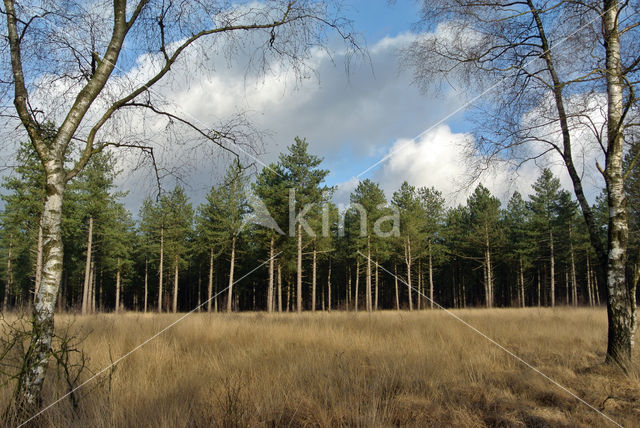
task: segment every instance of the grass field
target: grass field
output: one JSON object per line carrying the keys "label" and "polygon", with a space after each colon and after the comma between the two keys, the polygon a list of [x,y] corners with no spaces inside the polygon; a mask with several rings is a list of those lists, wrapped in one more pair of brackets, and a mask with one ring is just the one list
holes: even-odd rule
{"label": "grass field", "polygon": [[[611,426],[605,418],[442,311],[411,312],[284,314],[280,315],[254,314],[193,314],[78,391],[80,408],[74,412],[67,399],[45,412],[38,421],[38,426],[144,426],[167,427],[210,426],[479,426]],[[602,364],[605,355],[606,317],[604,309],[548,309],[462,310],[455,313],[624,426],[640,426],[640,379],[637,370],[628,377]],[[73,320],[73,329],[90,335],[82,342],[92,371],[101,369],[178,318],[174,315],[132,314],[58,318],[59,327]],[[48,383],[48,400],[54,399],[54,375]],[[9,390],[2,391],[3,406],[9,396]]]}

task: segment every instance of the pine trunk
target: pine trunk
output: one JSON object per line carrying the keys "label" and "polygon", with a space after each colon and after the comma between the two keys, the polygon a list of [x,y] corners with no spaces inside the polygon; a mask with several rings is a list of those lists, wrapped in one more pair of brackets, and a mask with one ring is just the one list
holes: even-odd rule
{"label": "pine trunk", "polygon": [[407,237],[405,247],[405,262],[407,270],[407,283],[408,295],[409,311],[413,310],[412,295],[411,267],[412,262],[411,257],[411,250],[410,241]]}
{"label": "pine trunk", "polygon": [[360,267],[359,263],[359,259],[357,259],[356,268],[355,291],[354,302],[354,309],[356,313],[358,310],[359,280],[359,267]]}
{"label": "pine trunk", "polygon": [[366,301],[366,308],[367,312],[372,312],[372,301],[371,297],[372,291],[372,279],[371,262],[370,239],[368,237],[367,244],[367,252],[368,252],[367,256],[366,277],[366,291],[365,289],[366,297],[365,295]]}
{"label": "pine trunk", "polygon": [[422,303],[424,292],[423,286],[423,282],[421,264],[421,260],[419,260],[418,263],[417,283],[416,304],[417,309],[420,310],[422,307]]}
{"label": "pine trunk", "polygon": [[379,276],[378,263],[376,259],[375,264],[375,299],[374,310],[378,311],[379,291]]}
{"label": "pine trunk", "polygon": [[316,272],[317,250],[314,243],[313,253],[312,266],[312,301],[311,305],[312,309],[312,312],[315,312],[316,308],[316,288],[317,282]]}
{"label": "pine trunk", "polygon": [[273,312],[274,305],[273,301],[274,289],[274,279],[275,271],[274,273],[275,255],[275,237],[272,236],[270,240],[269,276],[267,298],[267,312],[269,313]]}
{"label": "pine trunk", "polygon": [[302,238],[301,223],[298,223],[297,232],[297,293],[296,297],[297,301],[296,309],[298,313],[302,313]]}
{"label": "pine trunk", "polygon": [[163,274],[164,266],[163,268],[164,260],[164,228],[162,225],[161,230],[160,249],[159,272],[159,277],[158,300],[158,312],[161,313],[162,311],[163,289]]}
{"label": "pine trunk", "polygon": [[331,261],[331,257],[329,260],[328,274],[327,281],[327,310],[330,312],[332,309],[332,297],[331,276],[331,268],[332,266]]}
{"label": "pine trunk", "polygon": [[211,313],[212,308],[213,292],[213,275],[214,257],[214,253],[213,248],[210,248],[209,255],[209,269],[208,274],[207,297],[207,313]]}
{"label": "pine trunk", "polygon": [[277,268],[278,282],[278,286],[277,284],[278,290],[278,312],[282,314],[282,281],[281,266],[279,262]]}
{"label": "pine trunk", "polygon": [[555,307],[555,263],[554,250],[553,233],[551,225],[549,228],[549,236],[550,242],[549,246],[550,252],[550,303],[551,307]]}
{"label": "pine trunk", "polygon": [[570,284],[569,275],[569,271],[566,265],[565,266],[565,292],[566,296],[565,298],[565,302],[567,306],[570,304],[569,293],[570,288],[571,288]]}
{"label": "pine trunk", "polygon": [[6,313],[8,308],[8,298],[13,286],[12,258],[13,237],[11,235],[9,242],[9,246],[7,258],[7,263],[6,280],[4,296],[3,301],[3,313]]}
{"label": "pine trunk", "polygon": [[87,314],[89,302],[89,290],[91,277],[90,272],[92,256],[92,249],[93,227],[93,218],[94,217],[90,216],[89,221],[88,232],[87,249],[85,267],[85,274],[83,290],[83,296],[81,312],[83,315]]}
{"label": "pine trunk", "polygon": [[398,281],[397,270],[397,266],[394,262],[394,280],[395,294],[396,306],[396,310],[400,310],[399,295]]}
{"label": "pine trunk", "polygon": [[173,313],[177,313],[178,294],[179,278],[179,258],[177,254],[176,254],[174,258],[174,281],[173,294],[172,311]]}
{"label": "pine trunk", "polygon": [[351,272],[351,267],[349,267],[348,272],[347,284],[346,295],[346,306],[347,312],[350,308],[351,302],[351,285],[352,281]]}
{"label": "pine trunk", "polygon": [[521,301],[520,303],[522,308],[526,307],[526,303],[524,285],[524,272],[522,260],[522,257],[519,258],[519,263],[520,287]]}
{"label": "pine trunk", "polygon": [[430,308],[433,309],[434,305],[434,292],[433,275],[432,252],[431,240],[429,238],[428,245],[428,249],[429,253],[428,258],[429,280],[429,292]]}
{"label": "pine trunk", "polygon": [[537,306],[540,307],[541,305],[541,275],[540,268],[538,268],[537,283]]}
{"label": "pine trunk", "polygon": [[587,254],[587,258],[586,262],[587,266],[586,268],[587,284],[587,292],[588,302],[589,306],[593,307],[594,305],[594,297],[592,293],[592,278],[590,262],[590,257],[588,253]]}
{"label": "pine trunk", "polygon": [[[97,277],[96,265],[95,261],[91,261],[91,275],[92,279],[90,283],[90,305],[89,313],[96,313],[96,288],[98,284]],[[99,302],[98,308],[101,307],[101,302]]]}
{"label": "pine trunk", "polygon": [[231,313],[232,309],[233,297],[234,273],[235,261],[235,250],[236,238],[235,235],[232,239],[231,252],[230,268],[228,288],[228,296],[227,309],[227,313]]}
{"label": "pine trunk", "polygon": [[144,284],[144,313],[146,313],[148,309],[148,260],[145,259],[145,263]]}
{"label": "pine trunk", "polygon": [[492,308],[493,306],[493,276],[491,256],[491,251],[490,247],[489,236],[487,232],[486,239],[486,258],[487,280],[487,307]]}
{"label": "pine trunk", "polygon": [[118,257],[117,261],[116,282],[116,286],[115,307],[115,311],[116,315],[119,311],[120,303],[120,287],[121,283],[120,266],[120,260]]}
{"label": "pine trunk", "polygon": [[571,242],[570,247],[571,269],[571,288],[572,302],[573,306],[577,306],[577,278],[576,273],[575,256],[573,246]]}

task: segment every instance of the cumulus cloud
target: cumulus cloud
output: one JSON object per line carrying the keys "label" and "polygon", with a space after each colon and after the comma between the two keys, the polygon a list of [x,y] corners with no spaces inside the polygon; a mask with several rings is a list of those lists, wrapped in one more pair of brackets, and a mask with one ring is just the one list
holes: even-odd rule
{"label": "cumulus cloud", "polygon": [[[471,133],[454,132],[446,123],[433,128],[413,139],[397,139],[382,159],[382,163],[373,174],[373,178],[382,184],[388,197],[405,181],[416,186],[434,187],[442,192],[450,205],[462,204],[480,181],[505,203],[516,190],[525,196],[532,192],[531,185],[539,175],[542,168],[549,168],[560,180],[563,187],[573,193],[573,186],[562,159],[557,152],[551,151],[542,156],[536,156],[548,150],[548,143],[533,140],[524,145],[520,154],[522,158],[532,157],[530,161],[521,164],[516,160],[498,157],[490,163],[474,154],[474,137]],[[597,141],[598,133],[604,131],[603,98],[597,94],[586,98],[575,97],[568,102],[572,113],[570,121],[574,163],[582,179],[587,197],[592,202],[602,188],[602,179],[597,171],[596,162],[602,163],[602,154]],[[538,138],[561,145],[561,135],[555,124],[549,122],[549,118],[544,116],[544,99],[539,106],[524,117],[523,122],[537,133]],[[345,188],[354,188],[354,182],[345,182]]]}
{"label": "cumulus cloud", "polygon": [[[323,168],[330,169],[329,184],[335,184],[359,172],[357,166],[383,155],[398,135],[417,133],[462,102],[460,95],[448,94],[437,102],[423,96],[411,83],[411,76],[398,70],[397,51],[410,42],[414,36],[409,33],[393,37],[387,37],[372,45],[369,50],[370,60],[352,62],[346,70],[347,58],[343,52],[330,57],[325,51],[315,50],[310,61],[315,73],[300,81],[291,70],[279,69],[267,74],[246,73],[243,57],[231,64],[222,56],[210,55],[208,69],[215,69],[215,73],[195,72],[185,65],[175,67],[171,81],[154,87],[153,94],[170,106],[173,112],[201,125],[221,122],[242,112],[255,129],[263,133],[257,146],[240,148],[245,163],[255,163],[258,168],[275,160],[293,141],[295,136],[308,138],[311,152],[324,158]],[[220,157],[221,152],[200,147],[194,151],[175,143],[171,146],[163,146],[159,158],[165,171],[178,171],[181,180],[197,203],[211,185],[216,183],[229,158]],[[131,191],[127,204],[134,210],[143,196],[154,190],[153,174],[130,167],[135,164],[130,158],[120,186]],[[139,135],[146,140],[162,140],[168,121],[140,114],[127,117],[125,126],[129,135]],[[138,58],[138,65],[129,72],[137,81],[153,67],[146,63],[150,58]]]}

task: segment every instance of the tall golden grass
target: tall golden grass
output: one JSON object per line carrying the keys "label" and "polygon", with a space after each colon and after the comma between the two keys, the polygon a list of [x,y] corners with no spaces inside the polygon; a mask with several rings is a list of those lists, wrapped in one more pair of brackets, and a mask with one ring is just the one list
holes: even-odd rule
{"label": "tall golden grass", "polygon": [[[126,427],[259,426],[478,426],[608,426],[605,418],[442,311],[411,312],[283,314],[193,314],[79,390],[79,408],[74,411],[67,399],[43,413],[36,421],[38,426]],[[604,364],[606,313],[601,309],[528,309],[460,310],[455,313],[624,426],[640,426],[640,381],[637,372],[626,376]],[[94,371],[99,370],[177,319],[177,315],[129,314],[76,317],[68,315],[58,318],[58,326],[71,322],[77,334],[90,333],[82,344]],[[47,382],[47,401],[56,398],[54,377]],[[3,406],[11,398],[8,388],[1,396]]]}

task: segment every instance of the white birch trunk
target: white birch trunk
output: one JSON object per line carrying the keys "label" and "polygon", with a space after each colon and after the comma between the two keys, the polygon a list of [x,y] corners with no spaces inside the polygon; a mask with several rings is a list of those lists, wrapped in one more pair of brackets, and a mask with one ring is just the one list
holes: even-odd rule
{"label": "white birch trunk", "polygon": [[24,369],[18,381],[16,392],[17,404],[19,408],[27,408],[32,409],[41,404],[41,393],[50,354],[54,325],[54,314],[56,301],[62,277],[63,249],[61,234],[62,212],[62,201],[65,187],[63,161],[49,160],[45,162],[46,182],[46,195],[43,214],[43,257],[42,278],[40,286],[36,295],[32,324],[32,334],[29,347],[30,351],[27,355],[24,362]]}
{"label": "white birch trunk", "polygon": [[42,254],[43,236],[43,232],[42,228],[43,224],[43,215],[41,213],[38,228],[38,236],[36,254],[35,282],[34,291],[34,301],[38,291],[39,286],[41,281],[42,273]]}
{"label": "white birch trunk", "polygon": [[633,316],[635,309],[632,305],[626,280],[626,270],[628,235],[628,224],[623,173],[624,139],[624,80],[620,53],[619,4],[618,0],[604,0],[603,24],[606,61],[606,73],[608,102],[606,167],[604,172],[608,193],[609,222],[608,227],[609,248],[608,246],[606,277],[608,327],[607,361],[616,363],[625,368],[630,365],[633,336]]}

